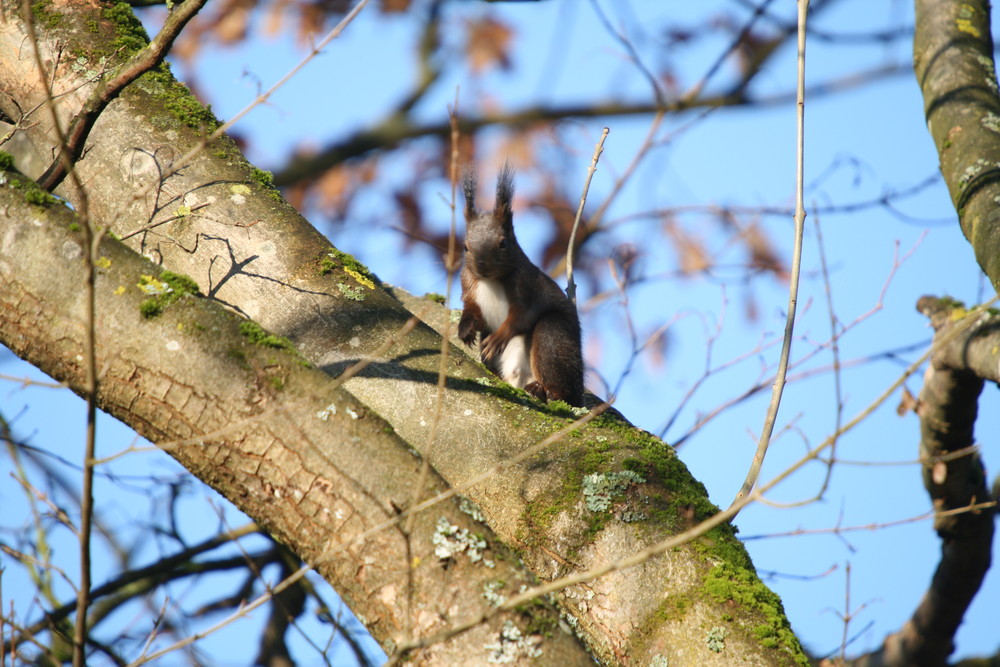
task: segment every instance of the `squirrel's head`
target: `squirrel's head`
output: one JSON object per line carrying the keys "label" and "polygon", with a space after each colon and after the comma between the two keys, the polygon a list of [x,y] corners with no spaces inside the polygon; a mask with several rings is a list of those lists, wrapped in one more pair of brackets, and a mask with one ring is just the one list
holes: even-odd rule
{"label": "squirrel's head", "polygon": [[463,190],[465,198],[465,218],[466,222],[465,253],[466,264],[476,277],[490,279],[500,279],[514,268],[519,249],[514,233],[512,216],[513,184],[513,169],[505,162],[498,176],[495,205],[493,211],[479,212],[475,209],[476,176],[471,170],[463,178]]}

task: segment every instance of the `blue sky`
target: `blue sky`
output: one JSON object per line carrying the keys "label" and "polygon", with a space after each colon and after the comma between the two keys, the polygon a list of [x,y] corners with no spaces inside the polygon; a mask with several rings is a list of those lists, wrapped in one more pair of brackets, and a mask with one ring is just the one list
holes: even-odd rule
{"label": "blue sky", "polygon": [[[629,291],[630,312],[638,330],[649,332],[678,315],[662,362],[644,356],[622,384],[617,407],[638,425],[658,434],[707,366],[746,356],[744,361],[708,379],[680,411],[666,438],[669,443],[684,435],[701,415],[736,396],[774,367],[787,301],[787,284],[767,275],[747,284],[736,269],[709,276],[677,278],[678,260],[655,218],[630,219],[638,212],[679,206],[790,206],[794,192],[794,104],[787,103],[754,109],[719,110],[696,122],[693,113],[667,119],[663,135],[672,139],[654,151],[608,212],[608,220],[624,220],[601,240],[602,247],[631,242],[643,250],[642,269],[651,279]],[[842,326],[861,319],[839,342],[843,361],[930,341],[931,331],[913,306],[922,294],[948,294],[971,303],[989,295],[941,182],[886,207],[817,215],[814,206],[847,206],[921,183],[937,172],[937,158],[923,119],[922,102],[911,73],[806,101],[807,229],[794,361],[812,352],[831,336],[814,223],[821,222],[836,314]],[[822,655],[840,646],[847,563],[853,606],[865,605],[850,627],[852,653],[875,648],[911,614],[937,563],[939,544],[928,520],[880,530],[747,541],[756,565],[783,600],[795,630],[809,648]],[[514,28],[514,69],[475,77],[457,64],[417,108],[420,118],[441,123],[460,85],[461,107],[469,113],[492,104],[503,108],[595,98],[647,99],[650,87],[598,20],[589,1],[551,0],[537,3],[465,3],[449,14],[448,42],[459,59],[463,21],[490,14]],[[248,156],[263,168],[277,168],[296,144],[322,145],[382,116],[415,76],[410,48],[414,35],[410,18],[383,19],[367,9],[326,52],[235,129],[253,140]],[[837,458],[858,463],[838,465],[824,499],[799,509],[751,506],[736,520],[744,536],[881,524],[920,515],[930,508],[916,465],[872,465],[916,459],[918,419],[895,415],[898,392],[885,406],[838,442]],[[380,165],[379,184],[356,203],[356,217],[332,228],[317,210],[305,213],[339,248],[357,255],[384,280],[416,292],[445,291],[439,258],[420,250],[399,262],[401,240],[388,192],[410,178],[408,160],[393,158]],[[687,439],[678,453],[718,505],[727,506],[747,471],[768,399],[762,394],[726,411]],[[300,45],[280,34],[235,48],[208,47],[196,62],[195,79],[224,120],[253,100],[258,81],[266,88],[302,58]],[[834,430],[834,378],[827,372],[788,385],[763,479],[779,473]],[[36,443],[76,462],[82,440],[83,408],[66,392],[1,384],[3,413]],[[574,156],[580,185],[602,125],[612,128],[588,201],[601,203],[640,145],[651,119],[638,117],[567,122],[559,130],[560,149]],[[647,66],[656,67],[663,58],[655,27],[667,19],[696,28],[711,13],[747,17],[737,2],[669,3],[636,0],[621,4],[599,1],[614,25],[630,36]],[[910,63],[910,45],[840,45],[817,40],[808,46],[807,82],[823,82],[874,66]],[[609,299],[585,309],[587,362],[614,385],[629,359],[621,300]],[[826,32],[849,33],[913,24],[911,3],[843,0],[815,22]],[[842,373],[845,421],[869,404],[923,351],[918,349],[847,368]],[[958,656],[991,653],[999,648],[994,621],[1000,613],[1000,575],[992,571],[958,634]],[[1000,471],[997,390],[986,387],[977,426],[988,473]],[[711,215],[693,212],[676,216],[679,225],[727,261],[739,260]],[[764,98],[794,89],[794,54],[786,48],[757,78],[752,92]],[[721,36],[690,47],[676,67],[682,90],[695,82],[726,44]],[[117,475],[182,475],[166,456],[152,452],[124,457],[113,465]],[[791,257],[791,217],[743,216],[742,224],[759,224],[785,259]],[[775,491],[774,501],[792,501],[814,495],[824,472],[813,464]],[[210,519],[188,525],[192,541],[211,533],[220,521],[204,509],[204,497],[223,505],[211,490],[193,490],[187,504]],[[534,213],[515,209],[519,237],[534,258],[543,242]],[[105,419],[101,430],[103,455],[130,445],[130,433]],[[481,154],[484,179],[499,160],[509,132],[497,127],[486,135],[496,154]],[[118,483],[109,485],[110,503],[119,516],[144,517]],[[25,609],[29,590],[4,577],[4,597]],[[0,503],[22,503],[3,461]],[[0,358],[0,374],[38,374],[8,355]],[[213,639],[209,645],[228,652],[240,642],[237,630]],[[537,190],[533,170],[521,170],[516,187],[527,195]],[[446,189],[444,182],[425,186],[422,200],[433,203]],[[830,365],[829,350],[791,373]],[[191,586],[182,599],[191,603],[208,593]],[[774,2],[774,11],[792,17],[792,2]],[[434,222],[446,226],[450,212],[441,204]],[[319,664],[314,654],[300,647],[303,664]],[[244,520],[232,509],[221,511],[234,526]],[[920,390],[920,374],[906,382],[913,394]],[[751,301],[758,307],[756,320],[744,314]],[[733,74],[728,62],[713,85]],[[73,553],[66,534],[61,549]]]}

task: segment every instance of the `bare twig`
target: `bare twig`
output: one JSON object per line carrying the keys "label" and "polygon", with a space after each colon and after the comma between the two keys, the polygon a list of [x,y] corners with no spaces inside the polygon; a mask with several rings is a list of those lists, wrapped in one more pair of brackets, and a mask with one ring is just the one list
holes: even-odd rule
{"label": "bare twig", "polygon": [[[447,377],[447,367],[451,345],[450,336],[451,318],[445,318],[442,326],[439,370],[437,381],[437,392],[428,445],[423,453],[421,467],[416,485],[412,492],[410,507],[418,504],[423,493],[430,473],[431,459],[436,444],[444,402]],[[459,91],[456,87],[454,105],[448,110],[451,123],[451,162],[450,167],[451,185],[450,202],[451,216],[447,254],[445,258],[446,278],[446,288],[445,303],[450,303],[455,274],[458,264],[456,237],[456,225],[457,207],[456,202],[459,165],[459,149],[458,111]],[[413,568],[408,566],[407,602],[409,609],[406,618],[407,626],[407,636],[412,636],[413,598],[415,587]],[[412,562],[409,536],[412,532],[416,513],[411,513],[406,519],[402,531],[407,540],[407,559]]]}
{"label": "bare twig", "polygon": [[801,252],[805,213],[803,200],[804,180],[804,115],[806,20],[810,0],[798,0],[798,47],[797,86],[798,90],[797,111],[796,192],[795,236],[790,281],[789,298],[783,342],[771,400],[754,457],[744,483],[736,495],[735,503],[750,492],[759,476],[775,424],[785,382],[794,328],[801,260]]}
{"label": "bare twig", "polygon": [[851,532],[873,532],[881,530],[928,520],[937,520],[941,518],[956,516],[972,512],[973,513],[996,507],[997,503],[992,501],[971,504],[963,507],[942,511],[933,511],[910,517],[891,521],[871,523],[862,525],[844,526],[836,525],[830,528],[800,529],[775,533],[743,536],[739,539],[744,542],[769,539],[799,537],[813,535],[822,535],[827,534],[838,535]]}
{"label": "bare twig", "polygon": [[93,524],[93,472],[96,442],[96,411],[98,383],[96,357],[96,320],[95,316],[96,256],[101,234],[95,232],[89,216],[89,203],[87,194],[74,169],[74,162],[65,150],[68,141],[55,107],[52,84],[47,74],[34,23],[34,17],[30,0],[23,0],[22,9],[38,73],[46,94],[47,105],[60,146],[59,163],[64,171],[71,176],[77,193],[77,211],[85,238],[84,271],[84,390],[86,406],[85,448],[83,466],[80,511],[80,524],[78,529],[80,578],[77,590],[76,614],[72,642],[73,667],[84,667],[86,663],[87,629],[87,613],[90,602],[91,572],[91,540]]}
{"label": "bare twig", "polygon": [[609,133],[609,128],[605,127],[597,144],[596,144],[583,189],[570,236],[567,251],[567,294],[571,302],[576,306],[576,286],[573,275],[573,270],[575,254],[575,241],[585,205],[591,181],[596,170],[598,161],[603,151],[603,145]]}

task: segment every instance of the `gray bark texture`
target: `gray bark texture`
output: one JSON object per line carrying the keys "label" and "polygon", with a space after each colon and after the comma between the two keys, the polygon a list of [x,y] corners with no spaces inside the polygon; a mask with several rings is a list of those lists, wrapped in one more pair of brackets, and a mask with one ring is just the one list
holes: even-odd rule
{"label": "gray bark texture", "polygon": [[[179,170],[176,160],[204,142],[215,121],[167,73],[145,74],[108,105],[96,123],[76,170],[87,191],[91,219],[124,240],[106,240],[97,296],[101,406],[158,444],[314,566],[351,604],[386,649],[484,613],[484,583],[503,580],[507,597],[529,576],[513,566],[512,547],[535,577],[546,581],[612,563],[681,532],[718,511],[669,446],[620,420],[605,415],[462,492],[480,507],[492,534],[446,503],[419,514],[408,540],[396,526],[330,555],[330,550],[411,505],[420,456],[430,461],[437,475],[420,500],[503,464],[573,421],[573,415],[544,407],[505,387],[455,346],[443,361],[441,335],[422,323],[383,351],[413,314],[363,267],[336,250],[272,188],[225,137],[212,140]],[[672,664],[749,665],[805,664],[777,597],[760,582],[730,526],[724,525],[665,555],[556,593],[565,621],[556,623],[551,610],[513,612],[413,656],[421,663],[472,665],[485,662],[504,622],[512,622],[544,652],[543,664],[574,664],[586,659],[565,627],[572,625],[596,658],[606,664],[646,665],[659,658]],[[4,344],[48,373],[77,387],[83,322],[77,303],[83,266],[67,209],[30,204],[9,175],[0,222],[0,335]],[[65,127],[95,84],[74,62],[114,64],[121,44],[140,47],[143,39],[127,6],[67,0],[48,6],[46,20],[38,21],[39,43]],[[0,28],[0,109],[16,122],[37,156],[53,156],[58,147],[22,18],[10,10]],[[502,576],[459,553],[445,570],[431,543],[441,521],[480,533],[510,571]],[[185,297],[152,319],[140,316],[142,274],[158,278],[160,267],[193,278],[204,297]],[[325,373],[299,366],[289,353],[249,343],[238,325],[243,317],[292,342],[300,355]],[[377,358],[339,389],[331,378],[377,351]],[[412,299],[411,311],[429,320],[448,320],[441,306]],[[77,196],[67,178],[59,192],[72,202]],[[436,387],[441,369],[446,374],[442,393]],[[407,588],[408,562],[416,585]]]}
{"label": "gray bark texture", "polygon": [[914,39],[914,70],[922,93],[927,126],[939,154],[941,172],[947,185],[964,234],[972,246],[977,260],[995,289],[1000,289],[1000,209],[996,204],[1000,195],[1000,100],[993,54],[994,50],[990,27],[990,9],[987,0],[915,0],[916,24]]}

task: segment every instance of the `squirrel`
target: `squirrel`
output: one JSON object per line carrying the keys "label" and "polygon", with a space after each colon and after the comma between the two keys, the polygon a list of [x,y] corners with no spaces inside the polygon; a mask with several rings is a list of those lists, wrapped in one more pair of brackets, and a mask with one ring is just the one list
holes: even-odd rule
{"label": "squirrel", "polygon": [[512,204],[514,188],[512,169],[505,162],[498,176],[495,209],[480,214],[475,207],[476,180],[474,172],[467,172],[463,180],[466,226],[464,267],[461,272],[463,309],[458,328],[459,339],[471,347],[479,337],[480,357],[484,364],[508,383],[543,401],[562,400],[576,407],[583,407],[583,364],[581,348],[581,328],[576,307],[554,281],[531,262],[516,240],[513,227]]}

